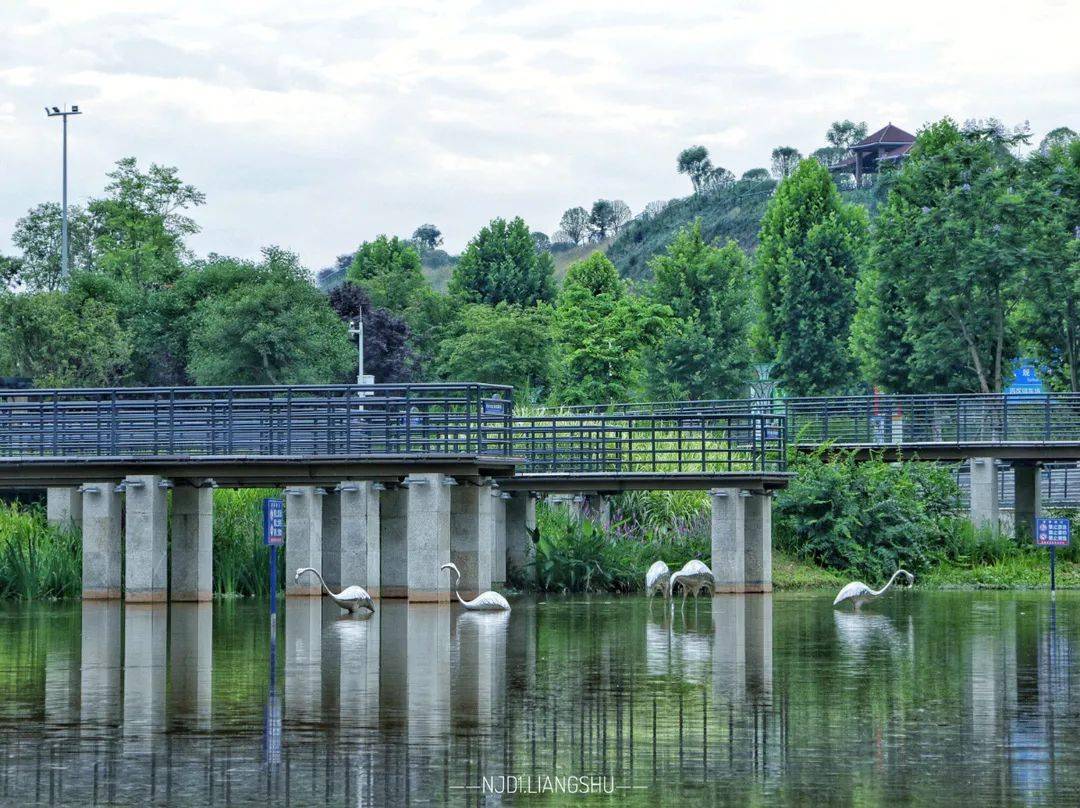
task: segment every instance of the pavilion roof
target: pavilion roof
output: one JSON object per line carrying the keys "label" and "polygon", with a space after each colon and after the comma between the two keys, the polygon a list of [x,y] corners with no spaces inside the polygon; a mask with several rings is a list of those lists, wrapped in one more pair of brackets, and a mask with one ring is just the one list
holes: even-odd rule
{"label": "pavilion roof", "polygon": [[885,145],[899,146],[914,143],[915,136],[890,123],[871,134],[850,148],[854,150],[874,148]]}

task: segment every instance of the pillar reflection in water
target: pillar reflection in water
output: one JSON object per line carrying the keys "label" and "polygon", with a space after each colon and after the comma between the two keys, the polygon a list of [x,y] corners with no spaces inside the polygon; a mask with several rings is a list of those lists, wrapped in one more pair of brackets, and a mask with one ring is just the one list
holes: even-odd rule
{"label": "pillar reflection in water", "polygon": [[773,661],[772,635],[773,631],[772,595],[755,595],[723,594],[713,598],[712,610],[714,633],[713,660],[713,692],[716,703],[736,704],[747,699],[756,703],[768,702],[772,695]]}
{"label": "pillar reflection in water", "polygon": [[478,612],[458,611],[454,616],[454,633],[457,655],[453,678],[455,684],[454,701],[454,725],[476,726],[483,731],[490,731],[502,718],[505,706],[507,634],[510,623],[510,612]]}
{"label": "pillar reflection in water", "polygon": [[175,602],[171,605],[169,646],[170,682],[170,721],[202,731],[211,729],[212,705],[212,689],[213,607],[210,602]]}
{"label": "pillar reflection in water", "polygon": [[299,597],[287,597],[285,601],[285,624],[284,628],[285,662],[284,707],[286,715],[291,719],[301,721],[319,721],[321,717],[322,685],[323,676],[322,637],[323,604],[321,598]]}
{"label": "pillar reflection in water", "polygon": [[124,738],[126,743],[149,747],[153,735],[164,728],[168,612],[165,603],[147,604],[128,603],[124,610],[124,640],[123,701]]}
{"label": "pillar reflection in water", "polygon": [[122,672],[120,667],[123,651],[121,643],[123,618],[121,602],[117,600],[83,600],[82,607],[81,643],[80,721],[88,725],[112,723],[119,719]]}

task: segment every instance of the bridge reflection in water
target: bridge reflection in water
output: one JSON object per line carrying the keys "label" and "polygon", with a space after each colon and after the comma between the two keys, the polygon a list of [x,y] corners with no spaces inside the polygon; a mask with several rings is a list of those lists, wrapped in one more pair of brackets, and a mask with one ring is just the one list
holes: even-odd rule
{"label": "bridge reflection in water", "polygon": [[982,804],[1050,800],[1080,785],[1076,761],[1060,755],[1075,734],[1080,675],[1072,651],[1079,602],[1064,596],[1055,609],[1034,596],[945,594],[897,598],[866,614],[832,611],[825,597],[723,596],[675,607],[638,598],[519,600],[510,614],[470,614],[444,604],[386,603],[369,619],[344,618],[332,605],[304,597],[287,600],[271,675],[267,624],[261,606],[247,602],[164,605],[105,602],[0,609],[0,796],[4,801],[79,804],[248,803],[384,805],[414,802],[477,804],[481,777],[607,775],[631,804],[707,796],[792,803],[853,798],[945,800],[964,792]]}

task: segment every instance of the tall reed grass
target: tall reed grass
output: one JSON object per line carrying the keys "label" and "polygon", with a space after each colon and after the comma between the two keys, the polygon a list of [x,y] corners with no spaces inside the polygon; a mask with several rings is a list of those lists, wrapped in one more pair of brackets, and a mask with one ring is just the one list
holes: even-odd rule
{"label": "tall reed grass", "polygon": [[0,502],[0,598],[28,600],[75,597],[81,593],[81,538],[77,532],[49,525],[42,507]]}
{"label": "tall reed grass", "polygon": [[[213,584],[215,593],[223,595],[267,596],[270,592],[269,577],[269,548],[262,543],[262,502],[264,498],[281,496],[279,491],[267,489],[219,489],[214,492]],[[284,587],[285,576],[283,553],[279,549],[278,590]]]}

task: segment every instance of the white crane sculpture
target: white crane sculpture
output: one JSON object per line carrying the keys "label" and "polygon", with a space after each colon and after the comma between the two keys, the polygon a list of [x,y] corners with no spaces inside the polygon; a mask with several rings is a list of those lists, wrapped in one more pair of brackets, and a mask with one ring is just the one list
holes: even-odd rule
{"label": "white crane sculpture", "polygon": [[861,581],[854,581],[844,586],[840,591],[833,602],[834,607],[845,601],[851,601],[856,611],[865,603],[879,597],[889,590],[900,575],[904,575],[909,585],[914,583],[914,575],[904,569],[898,569],[891,577],[886,585],[879,590],[873,590]]}
{"label": "white crane sculpture", "polygon": [[509,611],[511,607],[505,597],[498,593],[490,590],[482,593],[472,600],[467,601],[462,598],[457,588],[461,575],[459,569],[452,563],[448,563],[441,566],[440,570],[445,570],[452,573],[456,576],[454,582],[454,593],[464,609],[471,611]]}
{"label": "white crane sculpture", "polygon": [[364,588],[355,585],[346,587],[338,594],[329,589],[319,572],[313,568],[299,568],[294,575],[294,582],[298,583],[301,575],[310,572],[318,578],[323,589],[330,598],[342,608],[351,613],[356,613],[362,607],[374,612],[375,608],[372,597]]}
{"label": "white crane sculpture", "polygon": [[683,592],[683,600],[684,604],[687,594],[692,592],[695,598],[703,591],[711,593],[715,591],[715,579],[709,567],[699,560],[695,559],[686,563],[683,568],[671,575],[668,584],[668,596],[673,597],[676,583],[682,584]]}
{"label": "white crane sculpture", "polygon": [[651,565],[648,570],[645,577],[646,590],[649,597],[651,597],[658,591],[666,596],[668,584],[671,574],[670,570],[667,564],[660,559]]}

